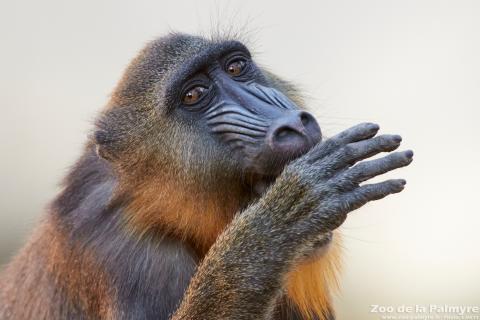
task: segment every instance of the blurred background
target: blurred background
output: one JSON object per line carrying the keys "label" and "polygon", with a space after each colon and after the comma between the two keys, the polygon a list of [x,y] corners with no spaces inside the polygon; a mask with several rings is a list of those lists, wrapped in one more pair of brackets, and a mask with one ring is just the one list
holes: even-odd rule
{"label": "blurred background", "polygon": [[325,134],[330,135],[362,121],[379,122],[384,133],[400,133],[404,139],[403,148],[415,149],[415,161],[410,167],[396,171],[388,177],[405,177],[409,183],[403,193],[369,205],[351,214],[342,228],[345,239],[344,271],[340,284],[341,289],[335,300],[339,319],[379,319],[380,315],[371,313],[371,304],[389,306],[435,304],[464,305],[480,305],[480,211],[478,207],[480,170],[478,164],[480,156],[480,2],[476,1],[249,1],[59,1],[2,1],[0,7],[0,263],[5,264],[23,243],[48,203],[58,191],[58,183],[78,156],[97,112],[101,109],[128,62],[146,42],[172,30],[201,33],[230,27],[242,32],[260,64],[297,83],[306,91],[310,107],[317,116]]}

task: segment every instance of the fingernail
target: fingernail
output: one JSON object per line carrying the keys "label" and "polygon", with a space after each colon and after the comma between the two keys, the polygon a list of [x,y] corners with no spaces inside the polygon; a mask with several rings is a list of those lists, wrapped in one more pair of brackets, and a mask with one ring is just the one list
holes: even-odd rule
{"label": "fingernail", "polygon": [[412,158],[414,153],[413,152],[412,150],[406,150],[408,151],[404,151],[406,152],[404,153],[407,158]]}
{"label": "fingernail", "polygon": [[404,187],[406,184],[406,180],[402,179],[399,179],[399,181]]}
{"label": "fingernail", "polygon": [[392,138],[392,140],[396,143],[400,143],[402,141],[402,137],[399,135],[394,135]]}

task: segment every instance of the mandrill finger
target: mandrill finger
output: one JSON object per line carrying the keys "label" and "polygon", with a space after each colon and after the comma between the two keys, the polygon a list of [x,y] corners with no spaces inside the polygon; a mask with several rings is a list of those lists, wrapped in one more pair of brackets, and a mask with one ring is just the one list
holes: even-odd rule
{"label": "mandrill finger", "polygon": [[327,140],[323,143],[319,144],[310,151],[308,155],[308,162],[311,164],[325,157],[344,145],[350,143],[359,141],[370,138],[376,135],[379,129],[379,125],[372,123],[361,123],[342,132]]}
{"label": "mandrill finger", "polygon": [[359,141],[370,138],[376,135],[379,129],[379,125],[374,123],[361,123],[346,130],[338,134],[331,138],[332,139],[337,141],[342,144],[346,144]]}
{"label": "mandrill finger", "polygon": [[337,185],[346,187],[360,183],[374,177],[395,169],[409,165],[413,159],[413,153],[410,149],[406,151],[392,153],[382,158],[369,161],[365,161],[358,164],[348,170],[343,172],[338,178],[340,180]]}
{"label": "mandrill finger", "polygon": [[388,195],[398,193],[402,191],[405,187],[406,181],[402,179],[391,179],[378,183],[365,185],[358,188],[351,192],[344,195],[343,200],[347,205],[348,211],[352,211],[359,208],[368,202],[381,199]]}
{"label": "mandrill finger", "polygon": [[331,155],[322,160],[319,164],[333,171],[350,166],[359,161],[370,157],[381,152],[389,152],[398,148],[402,139],[399,135],[382,135],[370,139],[348,144],[338,150]]}

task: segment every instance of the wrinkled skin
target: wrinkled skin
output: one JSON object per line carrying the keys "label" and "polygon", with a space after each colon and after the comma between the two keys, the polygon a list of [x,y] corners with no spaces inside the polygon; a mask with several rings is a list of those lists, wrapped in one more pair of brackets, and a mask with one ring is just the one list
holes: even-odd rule
{"label": "wrinkled skin", "polygon": [[202,57],[193,57],[191,62],[173,74],[166,84],[166,103],[182,121],[193,123],[200,128],[201,134],[208,139],[213,138],[218,149],[223,149],[231,156],[242,175],[250,178],[259,195],[265,191],[265,181],[270,182],[280,174],[286,163],[305,153],[322,139],[321,130],[315,118],[309,113],[303,110],[268,79],[264,71],[255,64],[247,48],[237,41],[219,44],[219,49]]}

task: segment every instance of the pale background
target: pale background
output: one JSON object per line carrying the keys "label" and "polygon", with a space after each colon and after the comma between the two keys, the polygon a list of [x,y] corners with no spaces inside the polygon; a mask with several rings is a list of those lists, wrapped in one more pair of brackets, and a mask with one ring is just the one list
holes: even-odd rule
{"label": "pale background", "polygon": [[252,45],[259,61],[286,78],[299,83],[307,92],[324,131],[329,135],[361,121],[374,121],[380,124],[383,132],[400,133],[404,139],[403,148],[414,148],[416,161],[409,167],[388,176],[405,177],[409,181],[404,193],[367,206],[352,214],[342,228],[345,238],[345,266],[341,283],[341,292],[336,299],[338,319],[379,319],[379,315],[369,314],[369,305],[459,304],[480,305],[480,212],[478,208],[480,175],[478,164],[480,153],[480,1],[266,1],[76,1],[1,1],[0,11],[0,263],[5,263],[22,244],[45,207],[58,190],[58,182],[77,157],[97,111],[106,103],[108,96],[127,63],[146,42],[171,30],[194,32],[210,30],[211,20],[249,31]]}

